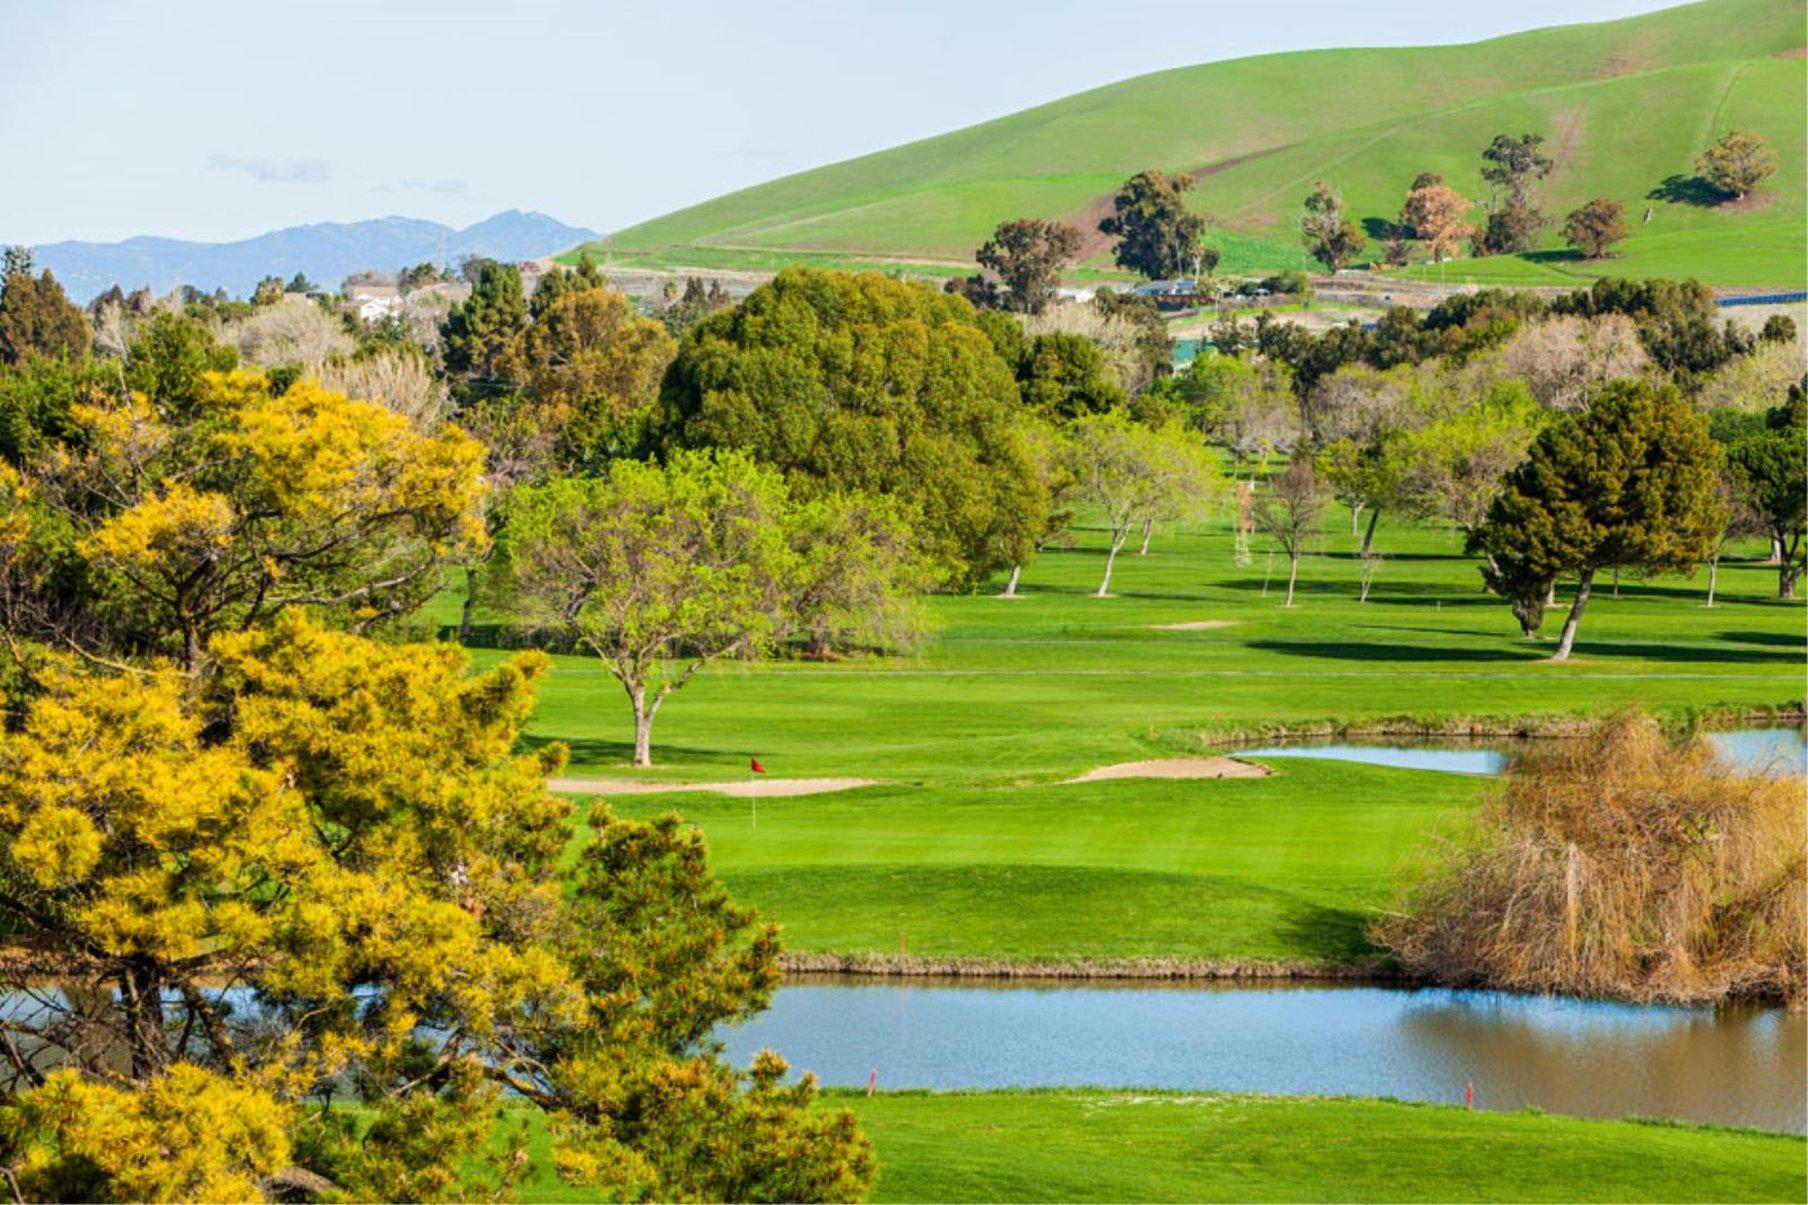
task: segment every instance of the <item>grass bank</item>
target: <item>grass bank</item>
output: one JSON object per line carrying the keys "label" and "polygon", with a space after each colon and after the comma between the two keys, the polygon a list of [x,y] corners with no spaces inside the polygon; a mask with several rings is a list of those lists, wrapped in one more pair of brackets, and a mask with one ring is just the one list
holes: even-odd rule
{"label": "grass bank", "polygon": [[[857,1112],[881,1159],[877,1201],[1800,1201],[1808,1191],[1803,1140],[1790,1136],[1623,1121],[1582,1120],[1530,1113],[1501,1114],[1387,1101],[1073,1089],[1047,1092],[830,1094]],[[525,1187],[527,1201],[574,1201],[586,1198],[546,1176]],[[547,1138],[541,1128],[532,1138],[543,1153]]]}

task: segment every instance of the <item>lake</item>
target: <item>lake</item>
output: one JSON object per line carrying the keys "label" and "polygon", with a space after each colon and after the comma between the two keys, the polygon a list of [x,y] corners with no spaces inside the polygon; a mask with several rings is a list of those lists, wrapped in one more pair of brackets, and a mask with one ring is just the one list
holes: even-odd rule
{"label": "lake", "polygon": [[1301,983],[1049,983],[1008,987],[970,981],[827,979],[792,982],[778,991],[771,1010],[723,1034],[735,1062],[768,1045],[831,1085],[864,1086],[873,1071],[881,1088],[982,1089],[1083,1085],[1294,1094],[1344,1094],[1459,1103],[1473,1081],[1476,1107],[1607,1117],[1636,1115],[1799,1132],[1808,1131],[1808,1017],[1780,1009],[1641,1006],[1489,992]]}
{"label": "lake", "polygon": [[[1296,757],[1336,760],[1394,767],[1479,775],[1498,775],[1509,765],[1524,742],[1425,738],[1377,740],[1287,740],[1258,747],[1233,749],[1239,758],[1273,758]],[[1706,734],[1709,741],[1717,748],[1722,759],[1734,765],[1768,773],[1808,774],[1808,737],[1801,728],[1777,726]]]}

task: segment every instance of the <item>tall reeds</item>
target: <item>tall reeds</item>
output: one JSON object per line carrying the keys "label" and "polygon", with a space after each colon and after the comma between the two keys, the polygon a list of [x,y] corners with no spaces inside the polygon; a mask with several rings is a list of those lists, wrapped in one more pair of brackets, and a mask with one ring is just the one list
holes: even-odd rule
{"label": "tall reeds", "polygon": [[1448,848],[1450,859],[1408,892],[1398,911],[1381,917],[1371,934],[1412,973],[1443,983],[1643,1000],[1711,1002],[1735,999],[1776,999],[1802,1005],[1808,945],[1808,819],[1801,776],[1768,777],[1727,767],[1701,739],[1674,746],[1649,718],[1627,715],[1601,723],[1577,739],[1548,742],[1527,753],[1483,805],[1472,833]]}

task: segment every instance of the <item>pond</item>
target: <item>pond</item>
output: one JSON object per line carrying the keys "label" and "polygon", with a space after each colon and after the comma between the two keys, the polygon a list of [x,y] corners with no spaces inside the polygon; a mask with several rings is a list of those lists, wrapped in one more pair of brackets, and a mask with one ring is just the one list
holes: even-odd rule
{"label": "pond", "polygon": [[1610,1117],[1633,1115],[1801,1132],[1808,1128],[1808,1017],[1778,1009],[1650,1007],[1486,992],[1322,984],[1065,984],[1002,987],[963,981],[821,979],[789,984],[777,991],[772,1009],[723,1034],[732,1057],[742,1063],[766,1045],[831,1085],[864,1086],[874,1071],[880,1088],[982,1089],[1085,1085],[1295,1094],[1345,1094],[1460,1103],[1473,1082],[1476,1107]]}
{"label": "pond", "polygon": [[[1511,762],[1524,742],[1427,738],[1374,740],[1287,740],[1263,746],[1235,749],[1236,756],[1244,758],[1311,758],[1476,775],[1499,775]],[[1771,774],[1808,774],[1808,737],[1801,728],[1777,726],[1707,734],[1707,738],[1718,750],[1722,758],[1734,765]]]}

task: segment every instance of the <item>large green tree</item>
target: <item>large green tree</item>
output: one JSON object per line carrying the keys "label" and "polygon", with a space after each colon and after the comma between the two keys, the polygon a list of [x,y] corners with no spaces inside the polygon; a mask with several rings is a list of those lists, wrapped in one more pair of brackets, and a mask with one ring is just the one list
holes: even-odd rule
{"label": "large green tree", "polygon": [[1730,129],[1697,157],[1695,167],[1714,187],[1735,200],[1741,199],[1777,171],[1777,158],[1767,139],[1757,133]]}
{"label": "large green tree", "polygon": [[1011,370],[965,300],[875,274],[857,275],[793,266],[733,308],[708,317],[687,337],[664,381],[651,435],[657,448],[739,448],[782,470],[800,499],[841,491],[893,495],[916,510],[921,543],[949,583],[968,587],[1027,556],[1047,506],[1021,434],[1025,418]]}
{"label": "large green tree", "polygon": [[1058,422],[1122,407],[1129,399],[1097,344],[1080,334],[1057,331],[1035,336],[1024,345],[1018,365],[1018,379],[1024,403],[1040,415]]}
{"label": "large green tree", "polygon": [[495,359],[495,371],[524,391],[535,422],[551,436],[554,455],[561,466],[578,470],[627,451],[637,434],[631,427],[654,402],[661,377],[674,352],[674,343],[661,322],[636,314],[626,296],[599,284],[584,286],[578,272],[557,274],[579,280],[546,305],[539,305],[547,283],[535,295],[536,315],[532,323],[518,332]]}
{"label": "large green tree", "polygon": [[1217,261],[1217,253],[1201,246],[1208,220],[1188,207],[1186,195],[1193,185],[1193,176],[1146,170],[1127,180],[1113,199],[1113,213],[1101,220],[1098,230],[1117,239],[1113,253],[1116,264],[1150,279],[1177,277],[1202,269],[1208,273]]}
{"label": "large green tree", "polygon": [[1007,287],[1004,303],[1012,311],[1031,314],[1041,313],[1056,293],[1062,269],[1078,255],[1081,247],[1081,233],[1070,225],[1038,219],[1017,219],[1001,223],[989,240],[978,249],[974,258],[979,264],[997,273]]}
{"label": "large green tree", "polygon": [[1805,539],[1808,527],[1808,379],[1791,387],[1786,403],[1754,416],[1741,415],[1725,444],[1729,473],[1736,498],[1754,516],[1777,554],[1779,574],[1778,597],[1792,600],[1808,554]]}
{"label": "large green tree", "polygon": [[1713,556],[1727,517],[1717,489],[1723,458],[1704,421],[1673,386],[1617,381],[1598,393],[1586,411],[1561,416],[1538,435],[1526,460],[1513,470],[1469,546],[1490,560],[1483,576],[1497,593],[1512,601],[1528,635],[1541,624],[1543,601],[1558,578],[1574,575],[1578,585],[1552,660],[1567,660],[1597,571],[1624,568],[1651,571],[1690,571]]}
{"label": "large green tree", "polygon": [[679,451],[664,465],[616,460],[600,478],[561,478],[519,491],[509,507],[500,584],[526,617],[553,632],[565,634],[598,658],[627,694],[634,720],[633,763],[650,766],[652,725],[664,702],[705,666],[721,658],[756,653],[773,642],[783,618],[790,585],[791,553],[784,528],[787,494],[782,476],[739,453]]}

